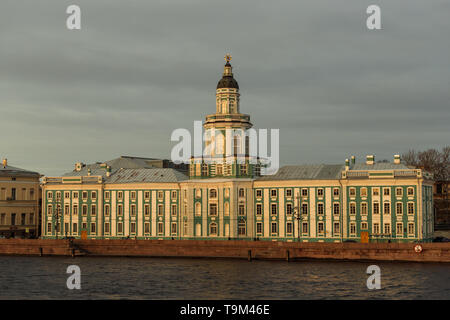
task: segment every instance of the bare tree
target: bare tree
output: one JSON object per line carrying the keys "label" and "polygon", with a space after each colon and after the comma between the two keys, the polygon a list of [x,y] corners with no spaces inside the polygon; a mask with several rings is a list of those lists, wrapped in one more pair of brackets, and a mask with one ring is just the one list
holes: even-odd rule
{"label": "bare tree", "polygon": [[401,156],[402,160],[406,165],[411,166],[418,166],[418,155],[416,151],[411,149],[406,153],[405,153]]}

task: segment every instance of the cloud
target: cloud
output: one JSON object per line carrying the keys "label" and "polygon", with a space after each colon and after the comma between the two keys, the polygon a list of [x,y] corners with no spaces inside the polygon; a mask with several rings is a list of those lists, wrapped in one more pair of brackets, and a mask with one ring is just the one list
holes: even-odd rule
{"label": "cloud", "polygon": [[221,75],[224,52],[232,51],[234,72],[241,89],[241,111],[250,114],[256,128],[280,128],[280,159],[282,164],[305,163],[341,163],[352,153],[361,159],[367,153],[375,153],[378,159],[391,159],[394,153],[401,153],[411,148],[422,149],[448,144],[450,115],[450,66],[448,41],[450,4],[444,0],[406,2],[378,1],[382,14],[382,31],[368,31],[365,26],[365,10],[371,2],[353,0],[340,3],[333,1],[199,1],[77,1],[82,10],[82,30],[70,31],[65,28],[66,8],[71,1],[41,0],[39,7],[30,1],[4,1],[0,15],[0,155],[8,157],[11,164],[53,175],[71,170],[75,161],[103,161],[125,154],[155,157],[170,157],[170,131],[181,127],[191,129],[194,122],[215,111],[215,86]]}

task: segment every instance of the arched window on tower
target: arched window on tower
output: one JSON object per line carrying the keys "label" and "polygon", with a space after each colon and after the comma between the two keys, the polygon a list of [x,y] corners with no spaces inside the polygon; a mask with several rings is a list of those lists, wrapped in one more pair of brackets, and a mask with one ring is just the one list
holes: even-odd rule
{"label": "arched window on tower", "polygon": [[241,139],[240,135],[235,135],[233,138],[233,150],[234,155],[237,155],[241,153]]}

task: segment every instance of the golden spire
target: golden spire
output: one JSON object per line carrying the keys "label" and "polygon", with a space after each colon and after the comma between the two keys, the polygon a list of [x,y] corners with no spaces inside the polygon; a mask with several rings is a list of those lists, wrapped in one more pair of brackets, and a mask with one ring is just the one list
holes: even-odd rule
{"label": "golden spire", "polygon": [[230,53],[227,53],[224,58],[227,63],[231,61],[232,59],[232,57]]}

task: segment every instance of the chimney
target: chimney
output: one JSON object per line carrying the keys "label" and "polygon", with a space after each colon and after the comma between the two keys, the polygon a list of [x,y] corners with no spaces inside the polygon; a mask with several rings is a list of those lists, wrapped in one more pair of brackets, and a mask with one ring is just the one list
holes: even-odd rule
{"label": "chimney", "polygon": [[349,161],[347,158],[345,161],[345,171],[348,171],[349,169]]}
{"label": "chimney", "polygon": [[400,164],[401,162],[401,160],[400,155],[394,155],[394,164]]}
{"label": "chimney", "polygon": [[109,177],[110,177],[111,173],[111,167],[108,165],[106,168],[106,176]]}
{"label": "chimney", "polygon": [[5,157],[2,162],[3,168],[6,168],[7,164],[7,160]]}
{"label": "chimney", "polygon": [[85,164],[81,162],[77,162],[76,164],[75,162],[75,171],[81,171],[82,169],[85,165]]}
{"label": "chimney", "polygon": [[375,161],[375,156],[373,155],[367,155],[366,158],[366,164],[369,165],[373,165]]}
{"label": "chimney", "polygon": [[356,161],[356,159],[354,155],[352,155],[351,158],[351,164],[352,166],[355,165]]}
{"label": "chimney", "polygon": [[91,170],[92,169],[88,168],[88,176],[92,175],[91,174]]}

